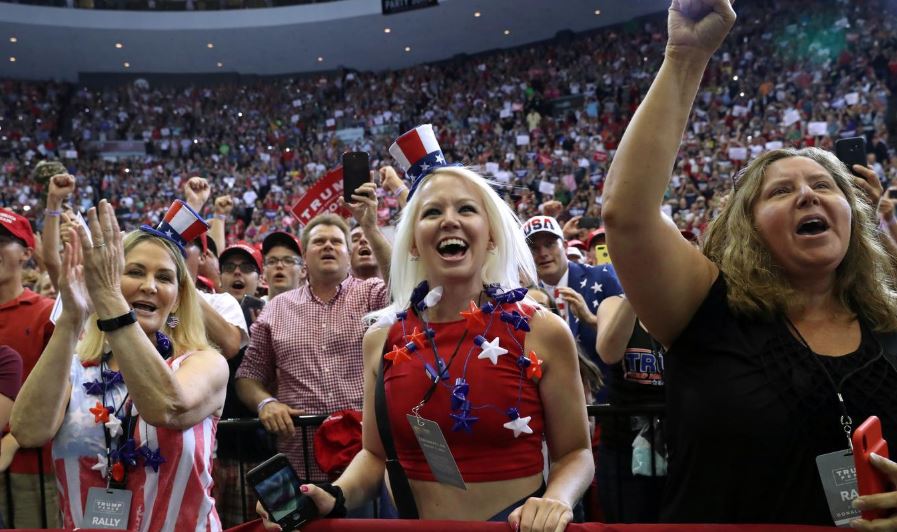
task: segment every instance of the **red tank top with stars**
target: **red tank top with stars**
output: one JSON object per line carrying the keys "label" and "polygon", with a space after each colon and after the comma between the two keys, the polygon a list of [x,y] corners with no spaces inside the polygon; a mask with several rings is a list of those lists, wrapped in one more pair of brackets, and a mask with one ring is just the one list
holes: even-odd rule
{"label": "red tank top with stars", "polygon": [[[516,312],[531,318],[536,308],[522,303],[510,303],[484,317],[488,328],[477,326],[469,327],[465,319],[444,323],[431,323],[439,357],[448,363],[463,334],[467,333],[448,369],[449,378],[441,382],[430,399],[419,411],[420,416],[439,424],[464,480],[468,482],[499,481],[531,476],[543,470],[542,446],[544,426],[543,409],[537,382],[518,365],[518,358],[525,353],[525,332],[499,319],[500,311]],[[384,359],[384,384],[392,432],[398,458],[410,479],[435,481],[406,417],[422,400],[432,383],[426,372],[426,363],[435,368],[433,350],[428,340],[424,346],[398,364]],[[472,407],[470,414],[478,418],[471,426],[471,431],[452,429],[456,421],[450,417],[452,387],[463,374],[469,385],[468,399]],[[400,320],[391,326],[384,349],[384,354],[409,342],[413,330],[423,331],[425,327],[420,319],[409,310],[403,324]],[[491,342],[495,337],[508,353],[498,356],[495,366],[488,358],[478,359],[481,349],[474,341],[478,334]],[[503,426],[510,421],[506,411],[513,407],[518,409],[520,418],[528,416],[532,434],[521,433],[515,438],[515,432]]]}

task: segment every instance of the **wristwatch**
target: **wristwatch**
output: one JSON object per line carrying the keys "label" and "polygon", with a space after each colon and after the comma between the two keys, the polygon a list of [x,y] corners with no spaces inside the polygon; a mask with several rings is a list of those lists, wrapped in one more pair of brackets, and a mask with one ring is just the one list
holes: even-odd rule
{"label": "wristwatch", "polygon": [[98,319],[96,323],[99,330],[105,332],[110,332],[131,324],[137,322],[137,317],[134,310],[130,309],[128,313],[114,318],[104,320]]}

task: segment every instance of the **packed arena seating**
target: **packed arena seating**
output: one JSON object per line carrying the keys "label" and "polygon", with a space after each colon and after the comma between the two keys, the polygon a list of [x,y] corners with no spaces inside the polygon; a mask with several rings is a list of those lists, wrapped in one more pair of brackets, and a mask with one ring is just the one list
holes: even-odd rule
{"label": "packed arena seating", "polygon": [[[337,166],[341,152],[355,147],[369,151],[379,164],[394,164],[385,150],[397,134],[424,120],[438,125],[441,145],[452,160],[477,165],[506,186],[503,192],[523,220],[537,212],[538,205],[555,198],[566,206],[566,215],[600,216],[602,180],[626,123],[648,87],[665,42],[665,20],[659,15],[576,38],[392,72],[368,73],[342,71],[325,74],[203,86],[155,87],[141,81],[99,89],[64,84],[3,81],[0,153],[0,200],[18,211],[37,208],[40,195],[29,176],[29,169],[44,157],[61,157],[78,178],[83,206],[110,197],[127,227],[158,218],[187,176],[208,176],[216,194],[229,193],[237,198],[239,220],[230,236],[257,241],[277,227],[294,225],[288,209],[326,169]],[[828,3],[800,2],[759,2],[743,6],[739,24],[709,67],[667,199],[668,210],[680,226],[700,234],[745,159],[770,144],[831,147],[835,139],[855,133],[866,135],[874,167],[884,182],[897,179],[897,159],[888,130],[888,106],[897,76],[897,35],[893,2]],[[90,153],[91,141],[132,140],[145,142],[147,155],[111,161]],[[364,137],[343,142],[337,131],[363,127]],[[395,213],[396,204],[387,204],[381,212],[384,223]],[[824,131],[809,128],[812,122],[824,122]],[[892,104],[889,121],[893,136],[895,118]],[[78,158],[65,158],[71,149]]]}

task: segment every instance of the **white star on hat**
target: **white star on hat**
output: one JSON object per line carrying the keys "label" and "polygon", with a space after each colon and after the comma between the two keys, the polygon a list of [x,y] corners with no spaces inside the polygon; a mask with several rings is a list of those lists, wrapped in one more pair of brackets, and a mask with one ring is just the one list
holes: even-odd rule
{"label": "white star on hat", "polygon": [[591,286],[591,290],[595,293],[599,292],[603,292],[603,284],[600,284],[596,282]]}
{"label": "white star on hat", "polygon": [[440,154],[436,156],[435,160],[439,163],[444,163],[445,161],[444,157]]}
{"label": "white star on hat", "polygon": [[514,433],[514,437],[517,438],[521,433],[532,434],[533,430],[528,426],[529,421],[531,420],[531,416],[527,416],[525,417],[519,417],[504,424],[503,427],[513,431]]}
{"label": "white star on hat", "polygon": [[492,363],[492,364],[496,366],[498,357],[508,352],[507,350],[499,346],[499,338],[497,337],[490,341],[484,341],[481,345],[482,351],[478,356],[479,359],[484,359],[488,358]]}
{"label": "white star on hat", "polygon": [[97,453],[98,462],[90,469],[94,470],[99,471],[105,474],[108,464],[107,457],[102,453]]}
{"label": "white star on hat", "polygon": [[426,163],[422,163],[424,164],[421,164],[421,171],[427,171],[430,167],[430,165]]}
{"label": "white star on hat", "polygon": [[109,417],[109,421],[104,424],[109,430],[111,437],[115,437],[118,435],[123,433],[121,426],[121,421],[118,417],[113,414]]}

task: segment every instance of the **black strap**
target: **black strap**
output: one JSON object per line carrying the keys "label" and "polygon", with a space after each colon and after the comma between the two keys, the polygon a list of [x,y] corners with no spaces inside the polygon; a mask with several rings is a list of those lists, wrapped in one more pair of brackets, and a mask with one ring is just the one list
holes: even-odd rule
{"label": "black strap", "polygon": [[386,400],[384,381],[384,365],[382,354],[381,356],[375,391],[375,409],[379,435],[386,455],[386,467],[394,500],[401,519],[418,519],[419,515],[414,497],[407,477],[398,459],[392,435]]}

